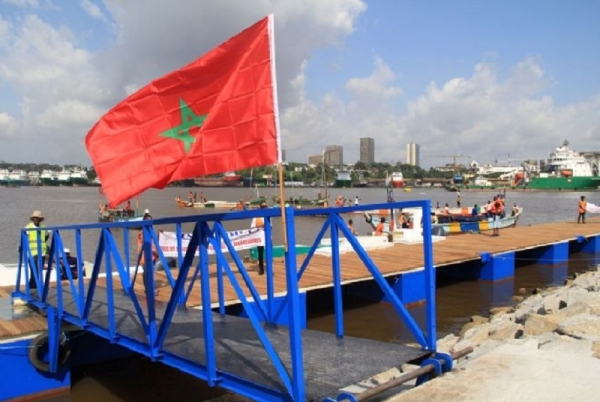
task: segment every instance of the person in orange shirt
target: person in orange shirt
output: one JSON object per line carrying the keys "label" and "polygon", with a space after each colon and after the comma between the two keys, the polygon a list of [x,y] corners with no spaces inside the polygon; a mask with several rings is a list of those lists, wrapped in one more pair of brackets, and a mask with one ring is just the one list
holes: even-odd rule
{"label": "person in orange shirt", "polygon": [[578,224],[582,223],[585,224],[585,217],[587,205],[586,197],[582,195],[578,204],[578,211],[579,213],[577,222]]}
{"label": "person in orange shirt", "polygon": [[385,228],[385,224],[386,220],[385,217],[382,217],[375,230],[375,236],[382,236]]}

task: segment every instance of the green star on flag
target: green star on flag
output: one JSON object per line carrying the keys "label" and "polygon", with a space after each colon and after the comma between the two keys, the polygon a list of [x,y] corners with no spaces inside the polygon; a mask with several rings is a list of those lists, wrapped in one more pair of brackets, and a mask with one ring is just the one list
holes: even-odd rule
{"label": "green star on flag", "polygon": [[169,129],[159,134],[160,136],[179,140],[184,142],[184,150],[186,154],[191,149],[191,145],[195,142],[196,138],[190,134],[190,129],[194,127],[200,128],[207,116],[207,114],[201,115],[196,115],[189,107],[183,99],[179,99],[181,119],[182,123],[178,126]]}

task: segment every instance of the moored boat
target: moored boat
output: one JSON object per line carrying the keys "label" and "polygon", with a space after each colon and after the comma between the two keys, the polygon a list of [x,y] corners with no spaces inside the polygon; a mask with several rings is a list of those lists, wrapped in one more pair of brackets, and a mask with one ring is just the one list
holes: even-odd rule
{"label": "moored boat", "polygon": [[391,187],[396,188],[401,188],[404,186],[404,182],[403,175],[401,172],[393,172],[389,178],[390,183]]}
{"label": "moored boat", "polygon": [[6,169],[0,169],[0,185],[2,185],[4,186],[8,184],[9,176],[10,172]]}
{"label": "moored boat", "polygon": [[565,140],[562,145],[556,148],[549,156],[544,169],[538,173],[532,174],[527,172],[521,180],[515,184],[524,186],[523,188],[534,190],[586,190],[597,189],[600,185],[600,178],[591,161],[587,160],[582,154],[573,150],[569,147],[569,143]]}
{"label": "moored boat", "polygon": [[28,186],[31,185],[30,179],[25,171],[21,170],[14,170],[9,173],[6,184],[7,186],[12,187]]}
{"label": "moored boat", "polygon": [[242,176],[238,175],[233,172],[227,172],[222,175],[218,176],[212,176],[198,177],[194,179],[194,185],[200,187],[237,187],[243,185]]}
{"label": "moored boat", "polygon": [[63,186],[72,186],[73,184],[71,180],[71,176],[72,172],[68,169],[64,168],[62,171],[58,173],[57,177],[58,185]]}
{"label": "moored boat", "polygon": [[48,169],[44,169],[40,175],[40,181],[41,185],[46,186],[57,186],[59,185],[58,178],[58,173]]}
{"label": "moored boat", "polygon": [[339,188],[350,188],[352,185],[351,175],[350,172],[343,170],[345,171],[338,171],[336,174],[336,178],[334,183],[334,187]]}
{"label": "moored boat", "polygon": [[71,184],[74,186],[89,186],[89,180],[87,176],[87,172],[81,169],[77,168],[72,171],[70,178]]}

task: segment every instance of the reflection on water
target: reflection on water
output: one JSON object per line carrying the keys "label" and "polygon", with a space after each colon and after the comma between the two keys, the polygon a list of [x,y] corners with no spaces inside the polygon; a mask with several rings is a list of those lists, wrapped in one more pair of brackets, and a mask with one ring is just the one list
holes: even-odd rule
{"label": "reflection on water", "polygon": [[[133,402],[142,401],[201,400],[216,396],[220,391],[206,386],[195,378],[159,363],[153,363],[144,358],[131,358],[100,365],[75,369],[72,374],[73,386],[70,401],[114,401]],[[599,263],[596,256],[580,253],[571,256],[569,263],[553,265],[531,265],[531,261],[516,261],[516,276],[511,279],[492,284],[480,281],[453,280],[438,274],[437,303],[437,325],[438,337],[450,332],[457,333],[472,315],[486,315],[491,307],[513,304],[512,296],[521,288],[531,289],[562,284],[567,276]],[[97,207],[102,198],[95,188],[0,188],[0,201],[4,207],[0,212],[0,263],[16,262],[19,229],[27,224],[29,215],[35,208],[45,212],[47,225],[95,222]],[[344,326],[347,335],[393,342],[413,342],[411,335],[389,304],[376,304],[345,296]],[[579,193],[544,193],[508,192],[508,203],[516,202],[526,209],[519,225],[535,224],[550,221],[564,221],[576,218]],[[150,208],[154,217],[176,216],[196,214],[199,210],[177,207],[172,199],[177,195],[185,195],[189,189],[169,188],[161,191],[151,190],[140,197],[139,208]],[[333,304],[330,291],[321,291],[320,308],[313,309],[307,325],[312,329],[334,332]],[[456,195],[442,190],[426,190],[416,189],[410,193],[403,193],[395,199],[430,199],[433,204],[454,204]],[[297,219],[297,242],[310,245],[323,220],[318,218]],[[350,200],[358,196],[364,204],[385,201],[385,189],[335,189]],[[250,195],[252,190],[242,188],[203,189],[206,198],[217,200],[236,200]],[[462,193],[464,205],[482,204],[492,197],[493,193]],[[425,305],[409,308],[419,325],[424,326]],[[296,189],[295,197],[315,198],[318,189]],[[362,219],[355,219],[360,234],[366,234],[370,229]],[[281,242],[281,227],[276,221],[273,226],[275,243]],[[227,223],[230,230],[249,226],[249,222]],[[260,190],[265,195],[275,193],[275,189]],[[0,305],[0,314],[8,312]]]}

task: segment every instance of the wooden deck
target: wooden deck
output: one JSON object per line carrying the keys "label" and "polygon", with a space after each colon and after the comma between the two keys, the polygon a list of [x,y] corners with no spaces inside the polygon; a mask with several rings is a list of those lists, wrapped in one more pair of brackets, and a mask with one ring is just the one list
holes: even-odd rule
{"label": "wooden deck", "polygon": [[[448,237],[444,240],[433,244],[434,266],[439,267],[479,259],[482,252],[488,252],[494,254],[523,250],[574,240],[579,236],[590,237],[600,235],[600,218],[592,218],[584,225],[579,225],[574,222],[551,223],[502,229],[500,237],[492,237],[487,234],[465,234]],[[394,275],[424,267],[422,244],[405,245],[397,244],[392,247],[384,249],[369,251],[369,256],[384,275]],[[332,286],[331,257],[314,255],[300,282],[300,288],[305,291]],[[46,319],[40,315],[10,321],[0,320],[0,338],[21,335],[45,329]],[[349,283],[372,279],[362,262],[354,252],[340,255],[342,279],[343,283]],[[274,259],[274,284],[276,293],[285,292],[285,272],[283,258]],[[157,299],[165,302],[169,300],[171,293],[165,273],[163,271],[156,274],[158,294]],[[266,275],[258,276],[256,264],[245,265],[255,286],[261,294],[266,294]],[[236,304],[240,300],[226,277],[225,281],[225,296],[226,304]],[[191,307],[200,305],[200,290],[197,282],[187,305]],[[211,290],[213,303],[217,303],[217,286],[216,275],[211,275]],[[135,290],[137,294],[143,295],[143,282],[141,277],[136,280]],[[9,297],[12,289],[0,287],[0,298]],[[298,255],[298,267],[306,256]],[[216,271],[216,266],[210,266],[212,274]],[[118,287],[118,279],[114,279],[113,286]],[[99,280],[99,285],[106,286],[104,280]],[[241,282],[242,278],[240,274],[236,274],[236,278]],[[172,270],[173,276],[177,274],[177,270]],[[245,294],[250,296],[246,289]]]}
{"label": "wooden deck", "polygon": [[[587,237],[600,235],[600,218],[588,219],[588,223],[579,225],[574,222],[559,222],[504,229],[500,230],[500,236],[492,237],[486,233],[449,236],[445,240],[433,243],[433,254],[434,266],[438,267],[479,259],[482,252],[488,252],[494,254],[523,250],[574,240],[579,236]],[[422,243],[409,245],[397,244],[389,248],[369,251],[369,256],[384,275],[388,276],[423,268],[424,263]],[[331,257],[314,255],[300,282],[300,288],[305,291],[332,286]],[[343,284],[372,279],[362,262],[355,253],[347,253],[340,256],[341,271]],[[275,292],[285,292],[285,271],[283,259],[274,259],[273,267],[275,274],[274,280]],[[167,301],[170,296],[170,289],[164,272],[157,273],[158,300]],[[246,265],[255,286],[261,294],[266,294],[266,275],[259,276],[255,265]],[[229,284],[229,280],[225,279],[225,296],[226,304],[234,304],[239,302],[234,290]],[[187,303],[191,306],[200,305],[200,292],[198,282]],[[211,281],[211,291],[213,303],[217,302],[216,278],[212,274]],[[136,283],[136,293],[143,293],[141,277]],[[297,255],[299,267],[305,256]],[[237,274],[238,280],[242,280],[241,275]],[[215,272],[215,267],[211,267],[211,271]],[[172,274],[178,273],[173,269]]]}
{"label": "wooden deck", "polygon": [[[37,313],[31,313],[31,315],[26,317],[8,320],[0,318],[0,341],[6,338],[22,336],[35,333],[46,330],[47,326],[47,318]],[[11,296],[12,288],[0,287],[0,299],[10,300]]]}

